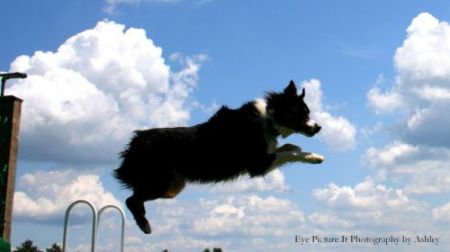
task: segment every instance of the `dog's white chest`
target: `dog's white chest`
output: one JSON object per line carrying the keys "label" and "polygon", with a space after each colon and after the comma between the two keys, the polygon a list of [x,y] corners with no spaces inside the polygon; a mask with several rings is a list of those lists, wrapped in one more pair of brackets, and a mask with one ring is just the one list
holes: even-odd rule
{"label": "dog's white chest", "polygon": [[277,138],[271,134],[269,128],[267,120],[268,116],[269,116],[267,110],[267,104],[265,100],[260,98],[254,100],[253,104],[256,109],[259,113],[261,117],[264,122],[264,127],[265,133],[264,131],[264,136],[267,146],[267,153],[274,153],[276,152],[277,144]]}

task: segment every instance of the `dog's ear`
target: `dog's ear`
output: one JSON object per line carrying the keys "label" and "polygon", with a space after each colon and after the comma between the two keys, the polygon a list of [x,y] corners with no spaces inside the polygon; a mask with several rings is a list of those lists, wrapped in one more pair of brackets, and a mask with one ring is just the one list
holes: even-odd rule
{"label": "dog's ear", "polygon": [[284,94],[291,95],[297,95],[297,89],[295,85],[294,81],[291,80],[289,84],[284,90]]}
{"label": "dog's ear", "polygon": [[302,99],[305,97],[305,89],[303,86],[302,92],[300,96]]}

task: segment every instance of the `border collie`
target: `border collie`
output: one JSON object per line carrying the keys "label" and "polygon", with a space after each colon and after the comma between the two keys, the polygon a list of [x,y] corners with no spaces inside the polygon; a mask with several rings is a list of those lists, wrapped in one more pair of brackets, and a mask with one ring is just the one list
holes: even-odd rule
{"label": "border collie", "polygon": [[320,155],[313,153],[303,152],[300,147],[292,144],[286,144],[277,148],[277,140],[279,136],[286,137],[294,133],[301,133],[307,136],[311,137],[320,131],[321,127],[308,116],[310,112],[304,101],[305,88],[299,96],[295,84],[292,80],[283,92],[272,92],[267,94],[265,99],[259,99],[243,104],[239,109],[233,109],[223,106],[206,122],[191,127],[159,128],[135,131],[130,143],[121,154],[122,160],[121,166],[115,170],[114,176],[127,188],[132,189],[133,193],[126,201],[127,206],[142,231],[147,234],[151,233],[150,225],[145,216],[144,202],[161,198],[173,198],[182,191],[187,182],[201,183],[226,181],[235,179],[243,175],[248,174],[252,177],[264,176],[269,172],[289,162],[302,162],[315,164],[323,162],[324,158]]}

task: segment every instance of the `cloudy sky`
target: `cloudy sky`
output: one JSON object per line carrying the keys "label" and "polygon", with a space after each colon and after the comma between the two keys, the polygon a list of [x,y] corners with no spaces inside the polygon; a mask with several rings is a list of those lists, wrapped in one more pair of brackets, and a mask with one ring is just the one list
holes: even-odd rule
{"label": "cloudy sky", "polygon": [[[122,205],[129,194],[110,175],[119,164],[118,153],[122,150],[133,130],[154,127],[192,125],[207,120],[222,103],[236,108],[243,102],[264,96],[266,91],[283,89],[291,79],[306,89],[306,98],[314,118],[324,127],[318,137],[307,139],[301,136],[293,136],[281,142],[292,142],[326,157],[325,163],[318,165],[294,164],[257,179],[243,178],[232,183],[215,185],[191,185],[175,199],[146,203],[148,216],[153,228],[152,236],[143,235],[134,224],[130,213],[126,211],[126,251],[200,251],[205,248],[221,247],[226,251],[372,251],[450,251],[450,110],[450,14],[448,4],[439,1],[261,1],[187,0],[92,0],[54,1],[6,0],[2,5],[0,72],[19,71],[28,73],[28,79],[8,81],[6,93],[23,99],[20,145],[14,204],[12,244],[16,245],[30,237],[43,249],[55,242],[61,243],[64,210],[76,199],[89,199],[99,208],[108,204]],[[440,239],[438,243],[384,244],[362,243],[295,244],[295,236],[309,237],[318,236],[403,237],[432,236]],[[71,221],[69,244],[71,251],[89,251],[89,215],[84,207],[76,207]],[[108,211],[102,219],[98,243],[99,251],[118,251],[119,215]]]}

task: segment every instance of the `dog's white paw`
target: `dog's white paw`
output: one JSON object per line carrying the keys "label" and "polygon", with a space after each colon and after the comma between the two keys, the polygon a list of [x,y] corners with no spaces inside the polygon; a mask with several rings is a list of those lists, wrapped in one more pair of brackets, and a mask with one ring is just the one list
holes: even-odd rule
{"label": "dog's white paw", "polygon": [[305,156],[305,161],[312,164],[318,164],[323,162],[325,158],[322,156],[318,154],[314,153],[310,153],[306,155]]}

